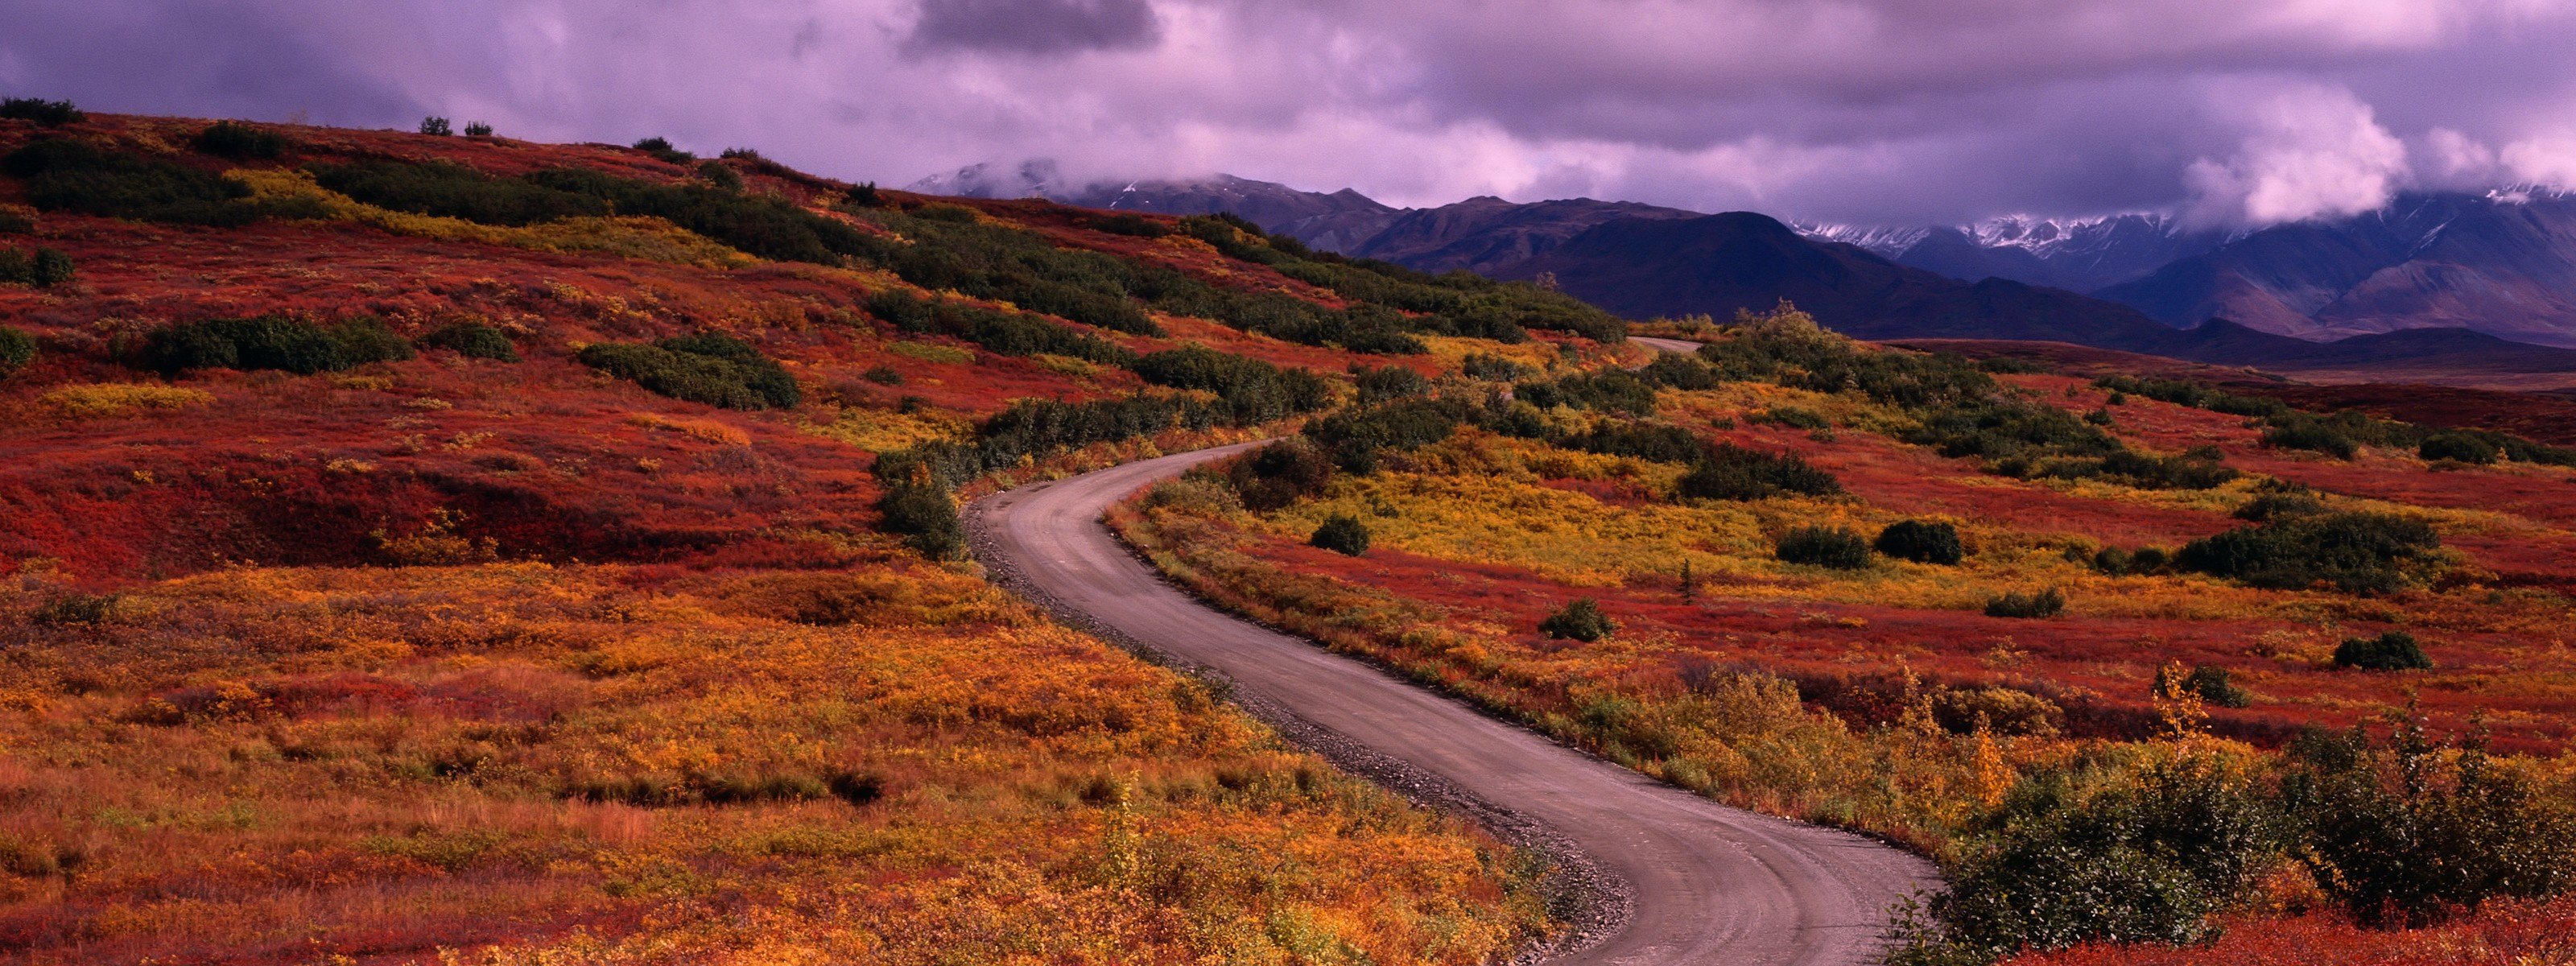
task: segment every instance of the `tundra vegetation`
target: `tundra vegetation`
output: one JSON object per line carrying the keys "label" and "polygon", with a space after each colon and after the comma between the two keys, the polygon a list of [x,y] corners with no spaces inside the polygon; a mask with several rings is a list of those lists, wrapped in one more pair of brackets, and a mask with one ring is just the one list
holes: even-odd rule
{"label": "tundra vegetation", "polygon": [[[2576,659],[2567,648],[2576,543],[2561,449],[2474,427],[2433,429],[2353,414],[2316,414],[2175,380],[2085,378],[1853,343],[1785,307],[1691,329],[1708,347],[1637,368],[1558,372],[1493,391],[1494,368],[1402,398],[1356,399],[1284,442],[1149,490],[1113,512],[1113,524],[1167,572],[1215,602],[1388,665],[1640,771],[1745,807],[1861,830],[1926,851],[1946,867],[1952,884],[1907,914],[1895,962],[1913,964],[2184,962],[2210,942],[2250,960],[2332,949],[2330,961],[2542,961],[2565,956],[2576,855]],[[1362,520],[1373,537],[1365,568],[1307,545],[1321,522]],[[2353,446],[2294,444],[2329,434]]]}
{"label": "tundra vegetation", "polygon": [[29,962],[1260,962],[1491,963],[1558,927],[1539,859],[1333,771],[1222,702],[1223,691],[1050,623],[957,563],[956,501],[1013,482],[1282,431],[1358,396],[1404,395],[1457,375],[1470,354],[1531,376],[1612,359],[1608,318],[1529,287],[1422,277],[1299,251],[1238,227],[1011,202],[968,208],[811,178],[739,148],[703,162],[670,147],[547,146],[465,137],[107,116],[10,101],[0,120],[0,264],[0,655],[0,958]]}

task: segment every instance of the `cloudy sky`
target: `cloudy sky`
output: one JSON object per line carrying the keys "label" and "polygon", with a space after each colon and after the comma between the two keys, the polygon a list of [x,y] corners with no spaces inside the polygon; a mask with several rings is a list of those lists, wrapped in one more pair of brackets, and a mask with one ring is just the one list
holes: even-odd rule
{"label": "cloudy sky", "polygon": [[1487,193],[1523,201],[1579,195],[1824,220],[1909,224],[2013,212],[2072,215],[2161,208],[2224,224],[2264,223],[2372,209],[2396,190],[2534,181],[2576,188],[2576,0],[823,0],[10,0],[9,30],[0,33],[0,93],[72,98],[90,109],[408,127],[428,113],[490,122],[512,137],[626,142],[657,134],[700,152],[745,145],[816,172],[897,185],[974,162],[1053,157],[1075,178],[1231,173],[1325,191],[1348,186],[1395,204],[1438,204]]}

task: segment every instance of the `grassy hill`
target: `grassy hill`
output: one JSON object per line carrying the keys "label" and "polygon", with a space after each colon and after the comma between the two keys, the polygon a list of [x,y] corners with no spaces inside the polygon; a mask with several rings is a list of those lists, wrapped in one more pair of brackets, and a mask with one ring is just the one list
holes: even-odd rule
{"label": "grassy hill", "polygon": [[1352,367],[1440,376],[1474,354],[1548,368],[1609,357],[1616,321],[1533,289],[1392,272],[1276,248],[1223,220],[1116,217],[1033,202],[955,203],[811,178],[741,150],[702,160],[672,150],[99,115],[57,123],[0,119],[0,267],[25,266],[0,292],[0,712],[0,948],[19,961],[429,962],[448,949],[497,962],[1172,960],[1482,962],[1549,928],[1532,863],[1476,832],[1336,775],[1181,677],[1057,626],[975,579],[951,539],[955,499],[1014,481],[1265,432],[1354,393]]}
{"label": "grassy hill", "polygon": [[[1957,887],[1919,922],[1899,963],[1964,963],[2075,946],[2064,963],[2164,962],[2173,952],[2121,943],[2229,941],[2230,961],[2331,949],[2326,961],[2403,962],[2457,941],[2500,963],[2542,948],[2576,903],[2528,904],[2566,889],[2576,823],[2576,671],[2565,626],[2576,613],[2576,452],[2499,432],[2295,407],[2310,396],[2241,373],[2057,346],[1985,363],[1854,342],[1787,308],[1724,325],[1663,322],[1655,331],[1707,340],[1707,348],[1629,373],[1487,373],[1494,391],[1434,389],[1312,422],[1298,439],[1136,496],[1112,520],[1169,573],[1213,600],[1389,665],[1643,772],[1747,807],[1868,831],[1940,857]],[[2421,932],[2485,901],[2489,916]],[[2456,392],[2428,415],[2463,421]]]}

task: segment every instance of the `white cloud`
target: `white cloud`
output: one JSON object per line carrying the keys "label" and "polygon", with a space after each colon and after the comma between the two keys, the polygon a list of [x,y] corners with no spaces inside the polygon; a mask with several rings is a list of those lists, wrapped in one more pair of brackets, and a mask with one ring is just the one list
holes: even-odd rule
{"label": "white cloud", "polygon": [[2192,214],[2203,222],[2259,225],[2364,212],[2384,206],[2409,174],[2406,144],[2377,123],[2374,110],[2345,89],[2312,85],[2250,91],[2233,83],[2213,86],[2213,95],[2222,100],[2221,113],[2233,113],[2250,129],[2236,154],[2224,160],[2200,158],[2186,168],[2185,180],[2193,192]]}
{"label": "white cloud", "polygon": [[2563,190],[2576,190],[2576,128],[2563,130],[2514,142],[2500,152],[2501,164],[2520,181],[2546,185]]}

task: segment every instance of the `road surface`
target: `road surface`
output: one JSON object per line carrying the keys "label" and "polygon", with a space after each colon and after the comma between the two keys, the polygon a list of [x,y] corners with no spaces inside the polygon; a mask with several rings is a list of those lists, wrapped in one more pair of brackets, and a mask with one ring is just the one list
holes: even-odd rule
{"label": "road surface", "polygon": [[[986,497],[969,508],[968,522],[982,560],[1009,585],[1076,623],[1231,680],[1238,699],[1297,739],[1379,780],[1461,806],[1490,825],[1520,826],[1585,867],[1596,902],[1586,935],[1543,961],[1554,964],[1747,964],[1821,966],[1869,962],[1877,949],[1891,904],[1935,882],[1928,862],[1853,834],[1725,807],[1567,747],[1365,664],[1212,609],[1167,583],[1130,553],[1101,520],[1107,506],[1155,482],[1259,444],[1241,444],[1147,460]],[[1686,352],[1695,345],[1683,342],[1658,348]]]}

